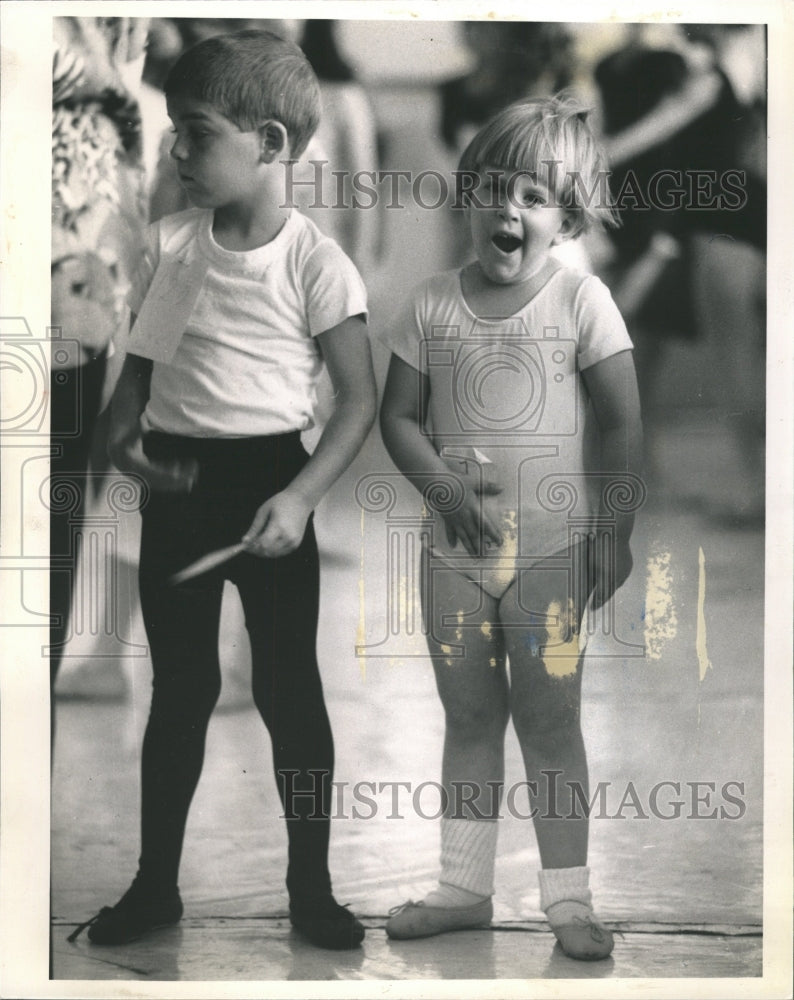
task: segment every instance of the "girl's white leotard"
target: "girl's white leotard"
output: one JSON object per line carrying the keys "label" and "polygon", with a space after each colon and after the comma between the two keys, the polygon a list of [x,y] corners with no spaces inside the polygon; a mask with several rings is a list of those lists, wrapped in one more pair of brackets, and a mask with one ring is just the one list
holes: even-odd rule
{"label": "girl's white leotard", "polygon": [[501,493],[483,496],[484,507],[503,532],[503,544],[479,557],[469,557],[461,545],[450,547],[441,517],[436,515],[432,530],[431,555],[463,573],[495,597],[501,597],[520,571],[568,548],[574,532],[586,531],[598,485],[596,476],[586,476],[586,457],[595,439],[581,371],[632,346],[625,324],[605,285],[599,279],[550,262],[545,283],[519,311],[508,317],[477,317],[468,306],[462,292],[459,271],[442,272],[421,285],[384,338],[391,350],[430,382],[429,406],[423,426],[452,473],[449,497],[442,488],[428,501],[436,510],[455,501],[455,472],[466,473],[499,483]]}

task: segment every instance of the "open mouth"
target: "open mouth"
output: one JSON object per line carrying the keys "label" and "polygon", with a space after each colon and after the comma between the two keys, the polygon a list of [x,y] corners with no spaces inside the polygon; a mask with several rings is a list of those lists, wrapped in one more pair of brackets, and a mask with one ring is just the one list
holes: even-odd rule
{"label": "open mouth", "polygon": [[501,252],[508,253],[512,253],[522,245],[522,241],[519,237],[505,233],[498,233],[492,237],[492,242]]}

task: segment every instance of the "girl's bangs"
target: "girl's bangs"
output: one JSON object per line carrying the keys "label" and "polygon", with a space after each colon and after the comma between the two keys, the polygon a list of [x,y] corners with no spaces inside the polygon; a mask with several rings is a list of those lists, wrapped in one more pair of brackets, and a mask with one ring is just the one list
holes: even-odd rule
{"label": "girl's bangs", "polygon": [[[486,139],[477,150],[472,150],[476,162],[470,166],[474,169],[495,168],[505,170],[526,172],[537,176],[538,181],[554,188],[554,193],[561,193],[556,190],[565,176],[565,166],[559,153],[554,149],[554,145],[534,121],[517,128],[506,129],[500,135],[494,136],[490,142]],[[550,162],[556,163],[556,167],[550,169],[544,165]]]}

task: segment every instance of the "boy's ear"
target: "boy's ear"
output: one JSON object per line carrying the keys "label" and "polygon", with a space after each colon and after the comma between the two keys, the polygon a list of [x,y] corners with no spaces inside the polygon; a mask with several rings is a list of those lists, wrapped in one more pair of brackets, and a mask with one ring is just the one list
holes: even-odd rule
{"label": "boy's ear", "polygon": [[580,226],[578,218],[569,212],[565,217],[557,234],[552,241],[552,245],[558,245],[578,235],[580,230]]}
{"label": "boy's ear", "polygon": [[259,126],[260,140],[260,154],[262,162],[270,163],[289,155],[289,140],[287,130],[281,122],[274,120],[270,120]]}

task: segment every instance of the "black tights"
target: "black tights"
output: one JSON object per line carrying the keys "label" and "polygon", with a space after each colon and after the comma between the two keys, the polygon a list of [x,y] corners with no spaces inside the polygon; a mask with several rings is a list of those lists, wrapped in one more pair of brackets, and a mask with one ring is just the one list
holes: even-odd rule
{"label": "black tights", "polygon": [[292,900],[331,891],[328,869],[329,815],[334,748],[315,654],[319,598],[319,565],[312,521],[298,550],[279,559],[264,559],[245,553],[215,570],[174,587],[167,578],[199,556],[240,540],[260,504],[292,480],[307,459],[297,434],[248,439],[198,440],[151,434],[144,444],[149,456],[197,458],[199,478],[191,494],[153,494],[144,510],[140,566],[141,605],[153,664],[153,695],[142,755],[142,839],[140,879],[165,891],[175,886],[189,807],[202,769],[207,726],[221,689],[218,634],[224,578],[230,579],[239,589],[251,645],[253,698],[271,737],[276,778],[287,824],[289,847],[287,887]]}

